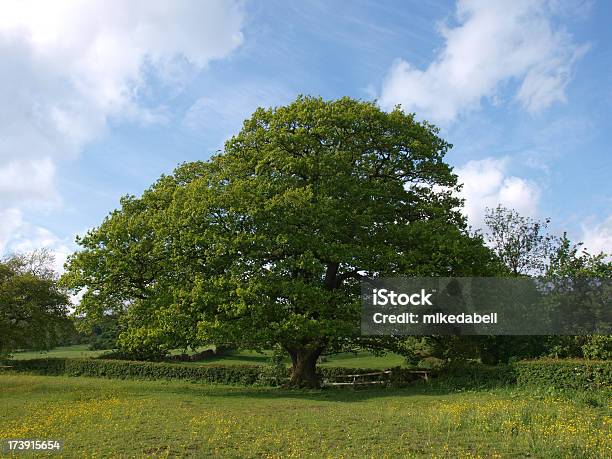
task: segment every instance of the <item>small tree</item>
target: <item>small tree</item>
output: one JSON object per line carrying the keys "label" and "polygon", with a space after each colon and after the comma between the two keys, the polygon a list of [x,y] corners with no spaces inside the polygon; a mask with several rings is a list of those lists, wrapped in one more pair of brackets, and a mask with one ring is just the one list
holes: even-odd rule
{"label": "small tree", "polygon": [[514,275],[534,275],[543,274],[546,270],[549,262],[549,258],[554,252],[557,245],[557,238],[547,233],[547,229],[550,219],[541,221],[522,216],[514,210],[505,208],[500,205],[493,209],[488,209],[485,216],[486,232],[486,240],[500,259]]}
{"label": "small tree", "polygon": [[[566,233],[564,233],[555,252],[551,255],[551,260],[546,274],[558,288],[566,290],[566,285],[578,285],[577,291],[573,296],[571,292],[565,294],[562,303],[567,303],[564,312],[564,316],[582,323],[595,322],[602,319],[609,327],[609,304],[611,298],[612,262],[608,261],[611,256],[604,253],[592,254],[586,250],[581,242],[575,244],[571,242]],[[578,357],[608,359],[612,356],[612,337],[608,335],[583,335],[579,336],[553,336],[549,338],[549,353],[558,357]],[[594,291],[598,301],[607,311],[596,308],[592,303],[585,316],[580,317],[581,309],[576,306],[589,301],[583,296]],[[580,285],[584,283],[590,284],[594,280],[597,286],[588,285],[586,292],[581,292]]]}
{"label": "small tree", "polygon": [[20,254],[11,256],[0,262],[0,354],[7,354],[16,349],[24,348],[35,349],[48,349],[57,343],[65,333],[73,331],[72,324],[67,316],[69,300],[66,294],[58,287],[52,267],[53,259],[48,251],[36,251],[29,254]]}
{"label": "small tree", "polygon": [[606,261],[612,256],[604,253],[594,254],[590,253],[583,247],[584,243],[580,242],[575,244],[567,237],[567,233],[564,233],[550,258],[550,262],[547,267],[546,276],[554,278],[589,278],[612,279],[612,262]]}

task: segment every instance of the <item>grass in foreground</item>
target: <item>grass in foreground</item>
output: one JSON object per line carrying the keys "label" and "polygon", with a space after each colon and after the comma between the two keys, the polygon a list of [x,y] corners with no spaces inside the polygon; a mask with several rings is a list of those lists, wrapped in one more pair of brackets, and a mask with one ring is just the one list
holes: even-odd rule
{"label": "grass in foreground", "polygon": [[539,395],[524,391],[497,390],[488,392],[438,393],[422,388],[399,390],[294,392],[270,389],[211,386],[182,382],[113,380],[2,374],[0,378],[0,439],[19,438],[57,439],[64,440],[64,457],[140,457],[146,455],[208,457],[507,457],[612,457],[612,447],[610,407],[598,402],[587,403],[556,396]]}

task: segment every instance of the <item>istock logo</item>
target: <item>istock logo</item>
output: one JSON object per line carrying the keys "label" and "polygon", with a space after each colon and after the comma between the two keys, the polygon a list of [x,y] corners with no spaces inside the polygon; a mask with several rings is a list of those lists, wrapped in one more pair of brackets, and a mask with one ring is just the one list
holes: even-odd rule
{"label": "istock logo", "polygon": [[390,291],[386,289],[372,289],[373,297],[373,305],[378,305],[382,306],[386,305],[403,306],[407,305],[422,306],[426,305],[431,306],[433,305],[429,299],[436,290],[432,290],[427,294],[425,289],[421,289],[420,293],[407,294],[403,293],[398,294],[392,290]]}

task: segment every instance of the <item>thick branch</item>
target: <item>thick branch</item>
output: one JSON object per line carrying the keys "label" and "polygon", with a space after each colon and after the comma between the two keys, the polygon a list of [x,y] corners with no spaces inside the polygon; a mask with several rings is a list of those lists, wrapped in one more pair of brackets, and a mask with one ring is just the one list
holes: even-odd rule
{"label": "thick branch", "polygon": [[339,263],[335,262],[327,264],[325,277],[324,282],[327,289],[332,290],[337,287],[337,274],[339,267]]}

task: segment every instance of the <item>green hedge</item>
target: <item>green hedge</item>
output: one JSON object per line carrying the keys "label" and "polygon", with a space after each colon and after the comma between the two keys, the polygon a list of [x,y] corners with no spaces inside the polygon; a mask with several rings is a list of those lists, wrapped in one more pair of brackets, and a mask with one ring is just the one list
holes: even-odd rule
{"label": "green hedge", "polygon": [[514,369],[511,365],[504,364],[496,365],[495,366],[476,363],[462,363],[448,366],[438,371],[436,375],[436,384],[440,386],[451,388],[490,388],[504,386],[515,385],[517,381]]}
{"label": "green hedge", "polygon": [[[11,360],[5,363],[13,366],[13,370],[48,375],[89,376],[125,379],[166,379],[185,380],[234,385],[254,385],[279,386],[286,382],[289,377],[289,369],[280,369],[274,366],[252,365],[191,365],[157,362],[151,362],[93,359],[47,358],[49,359]],[[470,387],[479,388],[509,385],[551,387],[562,389],[591,389],[612,388],[612,361],[562,360],[548,359],[516,362],[508,365],[491,366],[476,364],[449,367],[439,372],[431,372],[438,385],[460,388]],[[371,373],[381,371],[373,369],[333,367],[320,367],[319,371],[322,379],[330,379],[342,375]],[[394,368],[390,378],[392,385],[401,386],[410,384],[419,378],[406,369]]]}
{"label": "green hedge", "polygon": [[447,387],[460,388],[485,388],[514,385],[523,386],[551,387],[559,389],[612,389],[612,361],[567,360],[559,359],[539,359],[537,360],[520,361],[505,365],[492,366],[474,363],[451,366],[439,372],[436,384]]}
{"label": "green hedge", "polygon": [[87,376],[127,379],[167,379],[199,381],[222,384],[245,385],[266,384],[266,379],[268,367],[253,365],[235,365],[230,366],[214,365],[187,365],[153,362],[92,359],[49,358],[49,359],[15,360],[10,361],[13,370],[48,375]]}
{"label": "green hedge", "polygon": [[[290,375],[289,369],[279,371],[278,367],[259,365],[192,365],[178,364],[163,362],[153,362],[95,359],[50,358],[46,359],[14,360],[5,363],[13,366],[13,371],[27,372],[47,375],[88,376],[127,379],[162,379],[200,381],[204,382],[235,385],[255,385],[278,386],[287,381]],[[381,370],[369,369],[326,367],[320,367],[319,371],[322,377],[327,379],[341,375],[376,372]]]}
{"label": "green hedge", "polygon": [[521,361],[512,364],[518,385],[527,386],[547,386],[562,389],[599,389],[612,387],[612,361],[565,360],[557,359],[539,359],[541,360]]}

